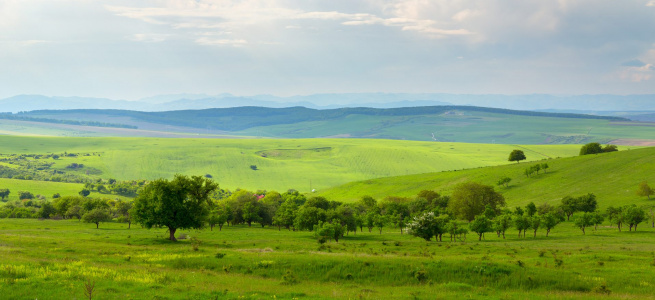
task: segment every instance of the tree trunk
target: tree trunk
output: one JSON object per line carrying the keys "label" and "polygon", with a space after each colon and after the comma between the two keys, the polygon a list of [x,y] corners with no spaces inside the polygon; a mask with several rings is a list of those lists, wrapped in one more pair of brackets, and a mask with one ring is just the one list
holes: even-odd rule
{"label": "tree trunk", "polygon": [[97,227],[96,227],[98,230],[99,226],[99,222],[96,222]]}
{"label": "tree trunk", "polygon": [[223,231],[222,230],[223,225],[219,225],[219,231]]}
{"label": "tree trunk", "polygon": [[177,239],[175,237],[176,228],[169,227],[169,229],[170,235],[169,240],[173,241],[177,241]]}
{"label": "tree trunk", "polygon": [[505,238],[505,231],[502,231],[502,234],[504,240]]}
{"label": "tree trunk", "polygon": [[582,227],[583,235],[586,235],[585,231],[585,227]]}
{"label": "tree trunk", "polygon": [[477,234],[479,235],[479,241],[481,241],[482,237],[482,233]]}
{"label": "tree trunk", "polygon": [[131,227],[131,221],[128,221],[128,229],[132,228]]}
{"label": "tree trunk", "polygon": [[547,233],[546,236],[548,237],[550,230],[551,229],[547,229]]}
{"label": "tree trunk", "polygon": [[533,238],[536,238],[536,234],[537,230],[534,230],[534,233]]}
{"label": "tree trunk", "polygon": [[213,231],[214,225],[215,224],[211,224],[210,227],[210,231]]}
{"label": "tree trunk", "polygon": [[248,227],[251,227],[251,222],[253,221],[247,221]]}

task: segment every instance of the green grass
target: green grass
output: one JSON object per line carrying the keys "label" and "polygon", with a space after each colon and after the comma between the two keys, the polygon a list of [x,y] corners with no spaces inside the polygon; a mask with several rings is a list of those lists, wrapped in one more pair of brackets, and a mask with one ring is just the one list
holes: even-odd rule
{"label": "green grass", "polygon": [[[68,195],[78,195],[78,192],[82,190],[84,186],[83,184],[73,183],[48,182],[40,181],[22,180],[1,178],[0,179],[0,188],[9,188],[11,192],[8,198],[4,200],[18,200],[18,191],[28,191],[36,195],[42,195],[51,200],[53,194],[59,193],[63,196]],[[101,196],[101,195],[93,192],[92,197]]]}
{"label": "green grass", "polygon": [[389,195],[398,196],[415,196],[420,190],[434,190],[444,194],[450,194],[455,185],[462,182],[473,181],[495,186],[497,181],[504,176],[509,176],[512,180],[508,188],[496,186],[496,189],[504,195],[509,206],[523,206],[530,202],[556,204],[566,195],[576,196],[592,193],[596,195],[600,205],[613,205],[636,204],[655,205],[655,201],[636,196],[637,185],[645,180],[655,185],[655,148],[625,150],[623,147],[622,151],[602,154],[581,156],[540,161],[548,163],[550,167],[546,173],[542,172],[529,178],[523,175],[523,170],[533,164],[528,162],[451,172],[445,172],[383,178],[354,182],[322,191],[318,194],[329,199],[350,202],[360,199],[364,194],[379,199]]}
{"label": "green grass", "polygon": [[[612,292],[611,297],[641,299],[652,298],[655,293],[655,259],[652,246],[655,241],[655,230],[643,223],[637,232],[620,232],[607,224],[584,235],[569,222],[558,225],[547,238],[541,230],[535,238],[519,238],[510,229],[505,240],[488,232],[485,241],[478,242],[475,235],[469,235],[466,241],[426,242],[420,239],[400,234],[397,229],[387,228],[382,234],[359,232],[320,248],[309,232],[293,232],[272,228],[224,227],[222,231],[188,230],[180,232],[203,241],[198,251],[193,251],[189,239],[175,243],[164,240],[166,233],[163,229],[148,230],[117,223],[102,223],[100,228],[74,220],[52,221],[0,219],[0,294],[6,299],[83,299],[83,282],[90,280],[96,283],[96,299],[355,299],[383,299],[390,298],[411,299],[458,298],[553,299],[594,299],[603,296],[592,291],[604,283]],[[283,276],[290,270],[298,283],[286,286]],[[421,282],[417,278],[418,273],[425,274]],[[557,267],[555,259],[561,259],[562,264]]]}
{"label": "green grass", "polygon": [[[156,138],[66,138],[44,137],[15,137],[5,136],[0,138],[0,154],[79,153],[95,153],[100,155],[80,156],[75,158],[67,157],[57,160],[54,168],[64,169],[66,165],[75,162],[100,171],[99,178],[124,180],[170,178],[177,173],[192,175],[210,174],[224,188],[262,189],[284,191],[291,188],[304,192],[310,191],[310,187],[319,190],[353,181],[384,177],[508,164],[507,158],[512,149],[523,148],[529,160],[539,160],[544,158],[574,156],[579,150],[579,145],[532,145],[526,146],[425,142],[365,139],[290,139],[178,139]],[[258,170],[251,170],[250,165],[256,165]]]}

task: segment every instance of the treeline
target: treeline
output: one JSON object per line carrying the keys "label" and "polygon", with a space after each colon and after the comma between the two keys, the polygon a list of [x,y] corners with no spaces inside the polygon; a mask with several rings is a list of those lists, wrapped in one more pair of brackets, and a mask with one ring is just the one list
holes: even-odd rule
{"label": "treeline", "polygon": [[85,126],[104,127],[120,128],[137,129],[138,127],[133,125],[121,124],[99,122],[91,121],[65,120],[59,119],[43,118],[39,118],[24,116],[21,114],[28,114],[26,113],[19,113],[16,115],[5,113],[0,115],[0,119],[27,121],[45,123],[47,123],[73,125]]}

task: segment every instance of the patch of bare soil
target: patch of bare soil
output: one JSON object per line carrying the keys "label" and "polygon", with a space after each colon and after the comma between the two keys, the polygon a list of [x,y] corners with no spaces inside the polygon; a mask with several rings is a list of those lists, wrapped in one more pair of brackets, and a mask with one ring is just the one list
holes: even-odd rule
{"label": "patch of bare soil", "polygon": [[611,144],[620,145],[631,146],[655,146],[655,140],[637,139],[616,139],[618,140],[613,140],[608,143]]}

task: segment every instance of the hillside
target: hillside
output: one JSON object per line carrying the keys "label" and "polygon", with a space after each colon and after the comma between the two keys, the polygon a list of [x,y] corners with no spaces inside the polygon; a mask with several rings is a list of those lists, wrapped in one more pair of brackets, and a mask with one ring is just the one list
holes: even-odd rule
{"label": "hillside", "polygon": [[[200,134],[204,137],[241,136],[283,138],[314,138],[335,137],[478,143],[525,144],[577,144],[591,142],[615,142],[619,140],[625,145],[655,143],[655,127],[653,123],[633,122],[623,118],[577,114],[538,112],[464,106],[431,106],[384,109],[364,108],[349,108],[318,110],[301,107],[281,108],[243,107],[219,109],[149,112],[110,110],[37,111],[11,115],[0,115],[0,132],[11,135],[90,136],[175,136],[181,134]],[[74,124],[98,124],[105,127],[78,126]]]}
{"label": "hillside", "polygon": [[[655,201],[636,196],[637,185],[646,179],[651,185],[655,184],[655,147],[627,150],[611,153],[544,160],[550,167],[547,172],[528,178],[522,172],[533,163],[524,163],[465,170],[383,178],[354,182],[325,190],[317,194],[333,200],[354,201],[367,194],[379,199],[389,195],[400,196],[413,196],[421,190],[434,190],[444,194],[450,194],[455,185],[462,182],[473,181],[493,186],[505,196],[509,206],[524,205],[532,201],[538,204],[546,202],[551,203],[558,203],[562,197],[569,195],[576,196],[594,192],[600,205],[647,204],[655,205]],[[512,178],[509,188],[497,187],[496,183],[503,175]]]}
{"label": "hillside", "polygon": [[[305,193],[313,189],[322,189],[354,181],[374,178],[507,164],[507,157],[512,150],[520,146],[508,145],[470,144],[360,139],[307,139],[301,140],[245,139],[86,138],[17,137],[0,136],[0,155],[17,154],[78,153],[75,157],[63,156],[56,160],[44,159],[51,164],[44,172],[64,171],[72,163],[83,164],[84,168],[74,171],[82,175],[88,170],[91,178],[113,178],[119,180],[170,178],[177,173],[193,175],[209,174],[224,188],[262,189],[284,191],[293,188]],[[579,149],[577,145],[532,145],[522,147],[531,161],[551,157],[564,157],[576,155]],[[257,166],[255,171],[250,166]]]}

